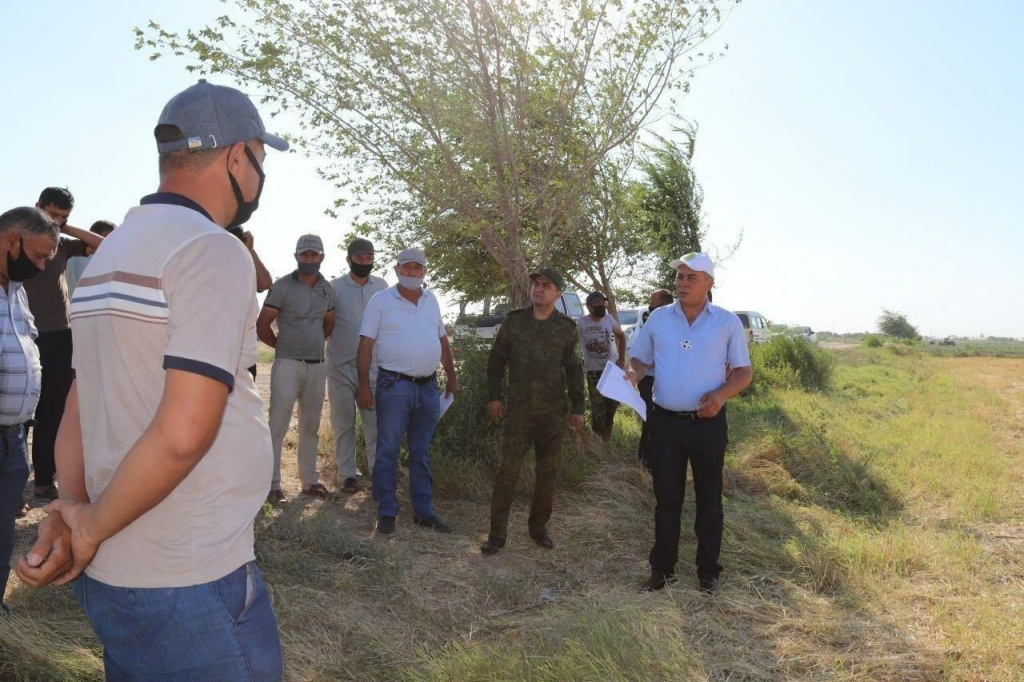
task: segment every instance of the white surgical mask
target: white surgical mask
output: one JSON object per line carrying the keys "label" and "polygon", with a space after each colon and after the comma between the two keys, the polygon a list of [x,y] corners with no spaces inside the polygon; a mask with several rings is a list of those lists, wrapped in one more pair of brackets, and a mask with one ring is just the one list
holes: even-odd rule
{"label": "white surgical mask", "polygon": [[414,290],[418,289],[422,286],[424,279],[423,277],[415,278],[398,275],[398,281],[402,287],[408,290]]}

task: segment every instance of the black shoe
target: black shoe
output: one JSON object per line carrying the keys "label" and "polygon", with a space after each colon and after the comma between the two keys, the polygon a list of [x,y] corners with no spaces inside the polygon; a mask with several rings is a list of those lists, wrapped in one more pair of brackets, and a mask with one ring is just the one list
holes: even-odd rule
{"label": "black shoe", "polygon": [[646,592],[651,592],[661,590],[667,585],[675,582],[675,575],[672,573],[666,573],[652,569],[651,575],[645,584],[641,587],[641,591]]}
{"label": "black shoe", "polygon": [[55,484],[51,484],[41,491],[34,491],[34,496],[36,499],[55,500],[59,498],[59,492],[57,487]]}
{"label": "black shoe", "polygon": [[266,503],[272,505],[276,505],[281,504],[287,501],[286,497],[282,490],[278,489],[279,490],[271,490],[268,494],[266,499]]}
{"label": "black shoe", "polygon": [[378,517],[376,529],[377,534],[382,535],[386,535],[393,534],[395,530],[395,516],[382,516],[384,515]]}
{"label": "black shoe", "polygon": [[16,514],[16,518],[19,519],[26,517],[29,511],[29,506],[27,502],[23,499],[21,505],[18,510]]}
{"label": "black shoe", "polygon": [[345,479],[343,484],[341,488],[341,491],[348,494],[352,494],[357,493],[359,489],[357,479],[353,477],[349,477]]}
{"label": "black shoe", "polygon": [[439,533],[451,533],[452,531],[451,527],[440,517],[435,514],[434,516],[428,518],[422,517],[418,515],[414,515],[413,520],[414,524],[422,527],[429,528]]}
{"label": "black shoe", "polygon": [[536,535],[531,534],[531,536],[537,545],[546,549],[554,549],[555,544],[546,531],[543,531]]}
{"label": "black shoe", "polygon": [[717,591],[719,584],[719,580],[717,576],[712,576],[708,577],[700,577],[699,582],[699,590],[709,595],[710,595]]}
{"label": "black shoe", "polygon": [[496,553],[501,549],[505,547],[506,541],[504,538],[489,536],[485,543],[481,546],[480,550],[483,555],[492,555]]}

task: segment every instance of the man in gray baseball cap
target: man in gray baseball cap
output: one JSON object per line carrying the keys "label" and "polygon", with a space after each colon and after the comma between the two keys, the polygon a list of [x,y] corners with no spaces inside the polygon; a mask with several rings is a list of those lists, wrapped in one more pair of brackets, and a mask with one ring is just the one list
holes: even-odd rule
{"label": "man in gray baseball cap", "polygon": [[201,81],[173,98],[164,109],[154,132],[160,159],[160,190],[142,199],[94,256],[70,306],[76,377],[69,390],[56,456],[61,498],[49,505],[35,545],[19,563],[19,575],[27,585],[71,584],[104,648],[104,665],[109,679],[185,679],[280,680],[284,675],[276,617],[253,553],[254,520],[271,486],[273,451],[260,397],[247,368],[256,363],[256,277],[253,261],[244,245],[224,228],[243,223],[256,208],[264,182],[265,145],[284,151],[288,143],[267,133],[253,103],[239,91]]}
{"label": "man in gray baseball cap", "polygon": [[[275,465],[271,489],[267,501],[273,504],[284,502],[285,496],[281,488],[280,466],[283,444],[296,402],[299,410],[298,425],[298,464],[303,493],[325,499],[332,498],[332,492],[321,482],[317,465],[319,430],[326,391],[325,339],[330,337],[334,326],[335,295],[332,286],[319,271],[324,258],[324,248],[321,238],[313,233],[299,236],[294,253],[298,269],[274,282],[265,300],[257,322],[257,333],[262,342],[275,349],[275,357],[271,375],[269,418]],[[271,324],[276,321],[278,330],[275,334]]]}

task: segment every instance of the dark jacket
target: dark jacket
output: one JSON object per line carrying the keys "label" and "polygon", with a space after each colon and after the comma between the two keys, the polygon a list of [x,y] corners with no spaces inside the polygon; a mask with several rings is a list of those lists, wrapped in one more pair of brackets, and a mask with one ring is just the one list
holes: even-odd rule
{"label": "dark jacket", "polygon": [[510,412],[524,414],[566,413],[566,392],[567,388],[572,414],[584,414],[584,375],[576,321],[555,310],[547,320],[534,320],[531,307],[510,311],[500,328],[489,355],[487,376],[489,401],[502,400],[501,382],[507,365],[509,372],[508,408]]}

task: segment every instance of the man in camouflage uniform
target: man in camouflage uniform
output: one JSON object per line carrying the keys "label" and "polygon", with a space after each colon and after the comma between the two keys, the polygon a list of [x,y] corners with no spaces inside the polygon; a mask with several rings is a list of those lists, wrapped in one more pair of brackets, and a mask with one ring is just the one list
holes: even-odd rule
{"label": "man in camouflage uniform", "polygon": [[532,306],[510,312],[500,328],[489,356],[488,369],[489,415],[495,423],[503,417],[501,382],[507,365],[509,372],[508,416],[503,425],[502,460],[496,477],[491,508],[491,531],[481,550],[483,554],[493,554],[505,546],[508,519],[518,475],[527,451],[532,445],[535,451],[535,489],[529,517],[529,533],[540,547],[551,549],[555,546],[546,529],[551,513],[566,424],[566,387],[571,405],[569,428],[578,433],[584,425],[584,375],[576,322],[554,308],[564,289],[563,277],[549,267],[530,275]]}

